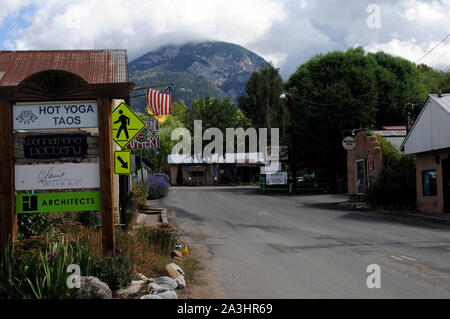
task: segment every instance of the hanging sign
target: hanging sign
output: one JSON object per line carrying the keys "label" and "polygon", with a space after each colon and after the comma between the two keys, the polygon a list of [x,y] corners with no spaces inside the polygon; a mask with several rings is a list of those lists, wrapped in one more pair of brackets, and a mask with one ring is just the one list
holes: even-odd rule
{"label": "hanging sign", "polygon": [[26,104],[14,105],[13,110],[13,130],[55,129],[75,128],[98,127],[98,108],[96,102],[79,102],[75,103],[60,103],[38,104]]}
{"label": "hanging sign", "polygon": [[160,140],[159,135],[148,135],[144,140],[140,140],[137,138],[130,142],[131,143],[125,148],[129,150],[144,149],[159,149],[160,145]]}
{"label": "hanging sign", "polygon": [[350,151],[354,149],[356,145],[356,141],[355,140],[352,136],[348,136],[343,139],[342,144],[345,150]]}
{"label": "hanging sign", "polygon": [[150,120],[145,120],[146,128],[147,131],[152,132],[159,132],[159,121],[157,119],[154,119]]}
{"label": "hanging sign", "polygon": [[112,119],[113,139],[121,148],[125,148],[147,125],[123,102],[114,109],[112,115]]}
{"label": "hanging sign", "polygon": [[67,164],[50,164],[28,165],[15,165],[15,184],[16,190],[39,190],[62,189],[96,188],[100,187],[100,182],[99,163],[71,163]]}
{"label": "hanging sign", "polygon": [[26,159],[54,159],[66,157],[82,157],[87,155],[88,146],[87,141],[87,136],[84,134],[61,134],[55,135],[25,136],[23,141],[24,151],[24,155]]}
{"label": "hanging sign", "polygon": [[91,191],[87,192],[76,192],[54,193],[16,194],[16,213],[41,213],[62,212],[95,211],[101,211],[101,196],[99,191]]}

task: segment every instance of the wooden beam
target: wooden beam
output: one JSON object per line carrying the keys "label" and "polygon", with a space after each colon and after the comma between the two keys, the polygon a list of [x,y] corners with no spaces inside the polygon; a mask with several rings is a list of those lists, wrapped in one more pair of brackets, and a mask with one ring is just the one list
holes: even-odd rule
{"label": "wooden beam", "polygon": [[2,249],[7,246],[8,240],[17,241],[17,215],[15,211],[14,184],[13,138],[12,115],[12,106],[9,100],[0,100],[0,119],[1,123],[0,128],[0,225],[0,245]]}
{"label": "wooden beam", "polygon": [[114,231],[114,196],[113,173],[113,150],[112,127],[112,115],[111,100],[107,98],[98,98],[99,134],[99,147],[100,169],[100,180],[102,208],[101,214],[102,230],[102,240],[103,254],[108,255],[113,254],[115,250]]}

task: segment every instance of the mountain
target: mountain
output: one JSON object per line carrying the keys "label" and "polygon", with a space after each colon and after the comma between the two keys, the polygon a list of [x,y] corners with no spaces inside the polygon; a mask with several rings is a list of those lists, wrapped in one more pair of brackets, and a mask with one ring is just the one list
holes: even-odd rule
{"label": "mountain", "polygon": [[[235,101],[245,90],[245,85],[253,71],[259,70],[261,63],[267,63],[263,58],[239,45],[223,42],[192,42],[182,45],[169,45],[150,52],[130,62],[128,66],[130,81],[135,83],[137,88],[153,86],[161,84],[173,83],[172,100],[175,102],[183,99],[188,106],[196,98],[210,96],[222,99],[228,96]],[[146,109],[145,90],[135,90],[132,95],[142,95],[131,99],[131,106],[135,109],[142,112]]]}

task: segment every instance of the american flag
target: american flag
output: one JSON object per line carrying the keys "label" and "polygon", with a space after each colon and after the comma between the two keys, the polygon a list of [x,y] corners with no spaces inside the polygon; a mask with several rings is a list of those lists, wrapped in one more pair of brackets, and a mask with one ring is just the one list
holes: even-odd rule
{"label": "american flag", "polygon": [[171,114],[171,88],[170,86],[161,92],[152,89],[148,89],[147,96],[147,103],[148,111],[152,113],[155,116],[163,115],[167,115]]}

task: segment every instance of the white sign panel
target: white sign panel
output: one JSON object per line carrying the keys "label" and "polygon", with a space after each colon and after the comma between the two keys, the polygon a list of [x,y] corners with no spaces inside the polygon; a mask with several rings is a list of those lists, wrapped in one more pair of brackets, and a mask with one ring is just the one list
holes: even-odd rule
{"label": "white sign panel", "polygon": [[97,127],[98,125],[98,108],[96,102],[78,102],[76,103],[61,103],[14,105],[13,112],[13,126],[14,130],[54,129]]}
{"label": "white sign panel", "polygon": [[288,180],[288,176],[287,172],[277,172],[279,173],[270,174],[266,175],[266,184],[269,185],[282,185],[287,184]]}
{"label": "white sign panel", "polygon": [[350,136],[348,136],[344,138],[342,144],[345,150],[350,151],[354,149],[356,145],[356,142],[354,138]]}
{"label": "white sign panel", "polygon": [[15,165],[15,186],[16,190],[35,190],[66,189],[89,188],[100,188],[100,180],[99,163],[71,163],[67,164],[51,164],[29,165]]}

